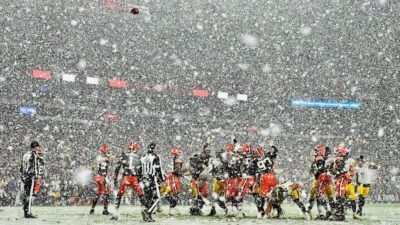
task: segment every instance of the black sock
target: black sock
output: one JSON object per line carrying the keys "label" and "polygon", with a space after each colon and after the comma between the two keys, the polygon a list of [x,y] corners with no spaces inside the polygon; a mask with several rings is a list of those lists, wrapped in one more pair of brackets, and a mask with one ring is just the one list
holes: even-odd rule
{"label": "black sock", "polygon": [[110,196],[106,195],[104,197],[104,210],[107,210],[108,206],[108,197]]}
{"label": "black sock", "polygon": [[256,205],[259,213],[264,213],[264,211],[265,199],[260,196],[257,196],[256,199]]}
{"label": "black sock", "polygon": [[297,204],[295,205],[299,205],[298,206],[301,210],[302,212],[306,212],[306,210],[304,204],[300,201],[298,200],[300,199],[296,199],[293,201]]}
{"label": "black sock", "polygon": [[224,204],[226,203],[219,199],[217,200],[219,207],[220,207],[225,210],[226,209],[227,209],[226,205]]}
{"label": "black sock", "polygon": [[121,201],[122,196],[118,195],[117,196],[115,204],[116,209],[119,209]]}
{"label": "black sock", "polygon": [[329,200],[329,204],[331,211],[334,211],[336,207],[335,204],[334,200],[332,199],[333,200]]}
{"label": "black sock", "polygon": [[361,196],[359,196],[358,207],[358,213],[361,214],[362,214],[362,209],[365,203],[365,197]]}
{"label": "black sock", "polygon": [[353,213],[356,213],[356,207],[357,209],[356,202],[354,200],[352,201],[350,201],[350,203]]}
{"label": "black sock", "polygon": [[169,203],[170,207],[171,208],[172,208],[176,207],[177,203],[177,197],[175,196],[168,196],[167,199]]}
{"label": "black sock", "polygon": [[311,211],[313,207],[315,199],[309,199],[308,211]]}
{"label": "black sock", "polygon": [[97,195],[96,196],[92,201],[92,209],[94,209],[96,205],[98,200],[100,197],[101,196]]}
{"label": "black sock", "polygon": [[345,199],[341,197],[337,197],[336,210],[336,215],[340,215],[340,216],[344,215],[344,211],[345,205],[344,207],[345,201]]}

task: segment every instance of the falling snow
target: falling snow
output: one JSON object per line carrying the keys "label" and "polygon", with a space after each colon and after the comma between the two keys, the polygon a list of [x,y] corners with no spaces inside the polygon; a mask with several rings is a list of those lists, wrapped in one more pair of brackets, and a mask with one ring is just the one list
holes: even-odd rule
{"label": "falling snow", "polygon": [[[386,205],[366,205],[367,219],[359,224],[399,224],[398,214],[390,212],[389,219],[382,215],[386,206],[398,212],[400,171],[400,153],[399,42],[399,24],[400,6],[398,0],[332,1],[271,1],[253,0],[211,1],[154,1],[112,0],[98,1],[48,0],[36,1],[15,0],[1,2],[2,32],[0,36],[0,132],[1,136],[0,205],[21,205],[21,158],[29,149],[32,141],[37,140],[42,146],[45,169],[42,179],[42,189],[35,200],[34,207],[54,205],[86,205],[95,194],[96,159],[101,145],[106,144],[114,161],[125,150],[129,141],[139,142],[141,155],[146,153],[148,143],[155,142],[166,173],[171,172],[172,166],[171,148],[179,146],[182,150],[182,159],[186,163],[208,143],[212,157],[235,138],[239,142],[234,151],[241,151],[242,143],[267,149],[273,145],[279,149],[276,173],[280,181],[300,181],[306,186],[301,202],[307,203],[313,178],[309,174],[314,147],[320,143],[330,147],[333,155],[339,145],[349,148],[349,158],[356,159],[362,156],[378,168],[376,181],[372,185],[367,203],[391,203]],[[0,217],[0,224],[21,223],[22,208],[6,207]],[[181,178],[183,191],[178,205],[183,209],[193,202],[190,192],[190,173]],[[290,206],[288,222],[277,220],[276,223],[297,224],[301,216]],[[79,217],[79,224],[94,224],[100,221]],[[190,224],[192,216],[186,215],[177,223]],[[253,222],[257,223],[255,209],[245,208],[250,212]],[[303,100],[314,105],[294,105],[294,100]],[[50,211],[49,218],[57,218],[57,212]],[[162,213],[160,217],[175,223],[171,218]],[[207,174],[210,191],[212,187],[211,175]],[[139,10],[139,14],[130,13],[133,6]],[[60,197],[55,203],[54,196],[60,189]],[[111,189],[117,191],[110,176]],[[39,217],[47,208],[39,208]],[[135,219],[141,217],[137,207]],[[227,224],[237,224],[235,220],[229,220]],[[74,209],[77,214],[82,215],[80,209]],[[116,163],[109,170],[114,172]],[[246,201],[254,202],[250,196]]]}
{"label": "falling snow", "polygon": [[243,34],[241,37],[242,40],[244,44],[250,48],[256,48],[258,43],[258,39],[254,36],[249,34]]}

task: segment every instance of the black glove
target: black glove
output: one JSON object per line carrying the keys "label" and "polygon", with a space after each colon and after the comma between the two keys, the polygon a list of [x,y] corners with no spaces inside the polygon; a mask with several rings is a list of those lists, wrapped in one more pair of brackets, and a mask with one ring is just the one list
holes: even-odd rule
{"label": "black glove", "polygon": [[324,158],[327,159],[328,159],[328,158],[331,153],[331,149],[328,147],[326,147],[326,150]]}
{"label": "black glove", "polygon": [[29,177],[28,175],[24,174],[21,176],[21,181],[24,183],[26,183]]}

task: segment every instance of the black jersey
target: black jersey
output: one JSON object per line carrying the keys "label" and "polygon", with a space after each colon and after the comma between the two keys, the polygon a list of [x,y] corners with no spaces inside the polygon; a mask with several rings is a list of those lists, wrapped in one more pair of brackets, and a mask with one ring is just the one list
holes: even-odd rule
{"label": "black jersey", "polygon": [[243,157],[242,175],[244,177],[250,176],[253,177],[256,175],[257,171],[257,164],[258,160],[257,159],[254,155],[250,154],[244,154]]}
{"label": "black jersey", "polygon": [[26,153],[25,153],[23,157],[22,164],[20,170],[23,175],[26,179],[28,177],[30,178],[37,177],[41,176],[44,172],[44,161],[42,157],[37,155],[34,152],[30,151]]}
{"label": "black jersey", "polygon": [[132,152],[128,153],[123,153],[119,158],[115,171],[115,177],[117,177],[122,166],[123,171],[122,172],[123,176],[137,176],[141,174],[141,157],[139,154]]}
{"label": "black jersey", "polygon": [[223,157],[216,157],[210,161],[210,165],[212,166],[211,173],[214,178],[218,180],[221,180],[225,178],[226,174],[226,172],[225,172],[227,167],[226,162],[221,158]]}
{"label": "black jersey", "polygon": [[199,158],[199,162],[203,165],[207,167],[209,164],[209,163],[211,156],[208,152],[204,152],[204,150],[201,154],[200,152]]}
{"label": "black jersey", "polygon": [[190,172],[192,176],[193,179],[198,179],[201,173],[203,172],[204,168],[202,163],[198,155],[195,154],[194,156],[190,158],[190,168],[191,166]]}
{"label": "black jersey", "polygon": [[111,163],[110,155],[106,155],[100,154],[97,158],[97,175],[107,176],[106,175],[108,174],[108,170]]}
{"label": "black jersey", "polygon": [[273,168],[274,162],[268,155],[258,160],[257,165],[257,171],[259,174],[272,173],[274,172]]}
{"label": "black jersey", "polygon": [[142,176],[149,178],[156,177],[157,177],[162,181],[165,179],[164,174],[162,170],[161,163],[160,159],[158,155],[152,152],[147,152],[146,154],[141,157],[141,168],[142,166],[141,172]]}
{"label": "black jersey", "polygon": [[274,171],[273,167],[274,165],[274,161],[277,157],[278,150],[275,146],[271,146],[271,151],[269,152],[264,156],[258,160],[257,165],[257,173],[262,174],[269,173],[273,173]]}
{"label": "black jersey", "polygon": [[199,178],[201,173],[209,166],[209,162],[211,157],[212,156],[205,152],[200,153],[202,154],[196,154],[192,157],[190,158],[191,174],[193,179],[197,179]]}
{"label": "black jersey", "polygon": [[319,175],[323,173],[327,173],[328,171],[328,169],[325,164],[325,160],[324,158],[320,156],[316,156],[314,162],[312,164],[311,169],[311,173],[313,173],[315,177],[315,179],[318,179]]}
{"label": "black jersey", "polygon": [[226,162],[227,168],[226,166],[226,171],[228,174],[229,178],[238,178],[242,176],[241,171],[242,157],[238,154],[234,153],[230,153],[226,155]]}

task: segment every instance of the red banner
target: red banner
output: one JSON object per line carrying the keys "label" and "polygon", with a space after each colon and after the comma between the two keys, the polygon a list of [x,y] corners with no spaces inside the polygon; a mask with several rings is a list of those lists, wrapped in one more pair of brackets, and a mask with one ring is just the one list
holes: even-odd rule
{"label": "red banner", "polygon": [[207,97],[209,96],[209,92],[208,90],[204,90],[196,89],[197,90],[193,90],[193,95],[199,97]]}
{"label": "red banner", "polygon": [[104,113],[103,116],[103,120],[107,122],[112,121],[117,121],[121,118],[117,115],[115,114]]}
{"label": "red banner", "polygon": [[246,130],[247,132],[252,133],[258,133],[261,129],[261,128],[255,125],[252,125],[246,128]]}
{"label": "red banner", "polygon": [[125,88],[127,87],[127,83],[125,81],[121,80],[109,80],[109,86],[112,88]]}
{"label": "red banner", "polygon": [[51,71],[34,70],[33,70],[32,73],[32,77],[34,78],[41,79],[50,80],[52,76]]}

